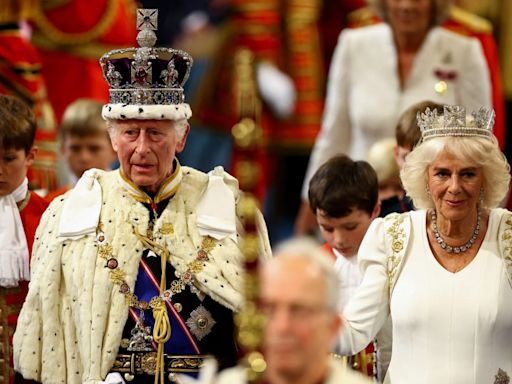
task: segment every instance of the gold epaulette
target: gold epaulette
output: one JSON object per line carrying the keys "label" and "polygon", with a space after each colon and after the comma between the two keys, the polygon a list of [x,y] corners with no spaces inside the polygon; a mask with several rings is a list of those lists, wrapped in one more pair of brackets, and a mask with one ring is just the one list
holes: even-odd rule
{"label": "gold epaulette", "polygon": [[354,28],[366,26],[375,24],[377,22],[381,20],[372,7],[366,6],[355,10],[351,12],[347,15],[347,22],[350,27]]}
{"label": "gold epaulette", "polygon": [[452,6],[450,12],[449,18],[461,24],[465,27],[469,29],[474,32],[492,34],[493,28],[491,22],[486,19],[475,14],[467,11],[461,8],[456,6]]}
{"label": "gold epaulette", "polygon": [[31,17],[34,6],[36,0],[2,0],[0,3],[0,23],[15,23],[20,21],[29,19]]}

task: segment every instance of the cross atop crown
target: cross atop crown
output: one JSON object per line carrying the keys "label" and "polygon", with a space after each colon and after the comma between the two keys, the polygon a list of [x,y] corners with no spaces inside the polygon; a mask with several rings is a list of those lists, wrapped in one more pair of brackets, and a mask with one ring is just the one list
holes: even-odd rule
{"label": "cross atop crown", "polygon": [[158,24],[158,9],[137,9],[137,30],[141,31],[144,29],[157,30]]}

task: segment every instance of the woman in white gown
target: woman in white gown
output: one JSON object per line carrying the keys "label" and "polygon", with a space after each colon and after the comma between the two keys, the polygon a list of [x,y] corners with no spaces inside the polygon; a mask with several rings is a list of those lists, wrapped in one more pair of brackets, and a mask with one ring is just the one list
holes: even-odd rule
{"label": "woman in white gown", "polygon": [[343,353],[351,354],[360,350],[373,338],[390,313],[393,324],[392,358],[385,383],[400,384],[484,384],[507,384],[512,376],[512,213],[496,207],[505,196],[509,183],[509,166],[492,133],[493,115],[491,111],[482,109],[467,118],[463,107],[445,106],[443,115],[428,110],[417,117],[422,133],[422,143],[408,155],[401,175],[404,186],[418,211],[401,214],[393,214],[372,223],[360,247],[359,258],[364,274],[363,283],[344,311],[345,323],[339,339]]}

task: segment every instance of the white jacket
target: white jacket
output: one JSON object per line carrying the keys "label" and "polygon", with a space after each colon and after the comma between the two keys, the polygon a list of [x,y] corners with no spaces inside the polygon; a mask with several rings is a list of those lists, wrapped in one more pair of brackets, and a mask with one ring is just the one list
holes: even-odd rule
{"label": "white jacket", "polygon": [[[429,100],[443,104],[461,105],[472,111],[482,107],[492,107],[490,75],[480,44],[476,39],[460,35],[439,27],[434,27],[430,30],[417,55],[406,84],[401,89],[398,71],[397,54],[391,29],[388,24],[382,23],[377,25],[355,29],[346,29],[341,33],[330,67],[326,103],[321,130],[318,135],[312,152],[303,186],[302,197],[306,201],[309,181],[318,168],[333,155],[345,154],[356,160],[366,159],[367,153],[372,144],[384,138],[394,137],[396,124],[402,112],[414,103]],[[446,94],[439,94],[433,88],[440,79],[437,70],[454,75],[454,80],[447,80],[448,87]]]}

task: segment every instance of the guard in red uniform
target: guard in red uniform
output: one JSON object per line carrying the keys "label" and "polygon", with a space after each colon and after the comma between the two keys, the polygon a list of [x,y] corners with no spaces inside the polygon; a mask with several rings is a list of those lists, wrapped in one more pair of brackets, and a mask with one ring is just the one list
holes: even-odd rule
{"label": "guard in red uniform", "polygon": [[[103,53],[114,47],[119,48],[131,46],[135,43],[136,32],[135,27],[135,0],[72,0],[51,2],[37,0],[34,5],[31,20],[33,20],[33,31],[32,42],[36,47],[42,59],[43,66],[42,72],[48,86],[48,95],[59,123],[66,107],[72,102],[81,97],[87,97],[106,102],[108,98],[108,89],[97,61]],[[66,92],[62,91],[62,84],[66,84]],[[60,69],[64,64],[65,70]]]}
{"label": "guard in red uniform", "polygon": [[57,161],[56,142],[56,126],[53,111],[48,101],[45,83],[41,72],[42,66],[40,56],[28,39],[21,26],[22,21],[29,19],[34,6],[34,0],[7,0],[2,2],[0,13],[0,94],[4,94],[17,96],[33,108],[36,117],[37,127],[35,142],[39,149],[37,158],[29,171],[28,177],[31,188],[50,190],[56,188],[57,184],[56,165]]}

